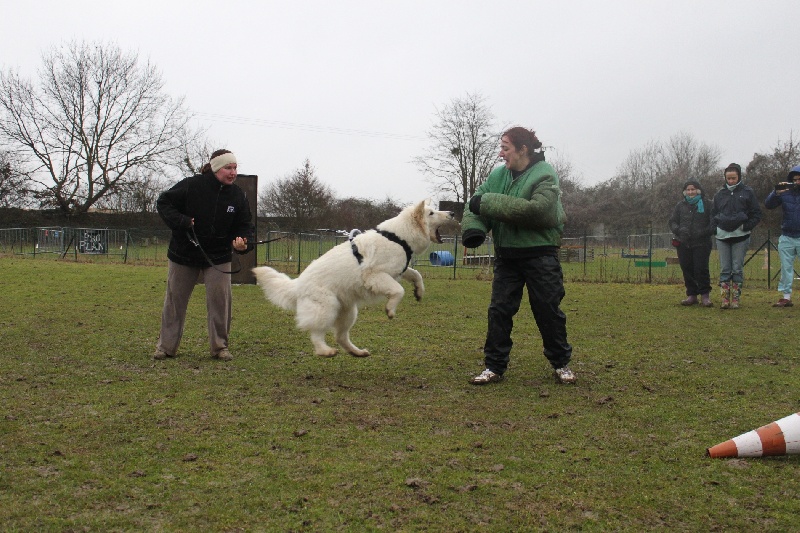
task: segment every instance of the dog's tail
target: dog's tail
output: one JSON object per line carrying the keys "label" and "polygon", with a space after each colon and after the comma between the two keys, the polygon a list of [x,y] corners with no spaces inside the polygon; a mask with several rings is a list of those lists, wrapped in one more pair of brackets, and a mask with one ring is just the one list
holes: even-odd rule
{"label": "dog's tail", "polygon": [[262,289],[267,299],[277,306],[290,311],[295,311],[297,299],[295,291],[295,281],[285,274],[279,272],[269,267],[259,267],[251,269],[256,278],[257,283]]}

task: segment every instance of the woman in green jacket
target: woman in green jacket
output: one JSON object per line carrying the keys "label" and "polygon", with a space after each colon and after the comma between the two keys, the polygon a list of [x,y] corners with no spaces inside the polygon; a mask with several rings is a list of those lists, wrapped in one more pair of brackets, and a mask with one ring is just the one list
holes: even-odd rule
{"label": "woman in green jacket", "polygon": [[482,245],[487,233],[491,232],[495,248],[494,277],[488,315],[488,328],[484,349],[485,370],[470,382],[479,385],[500,381],[507,368],[513,343],[511,337],[513,318],[520,307],[523,287],[527,287],[530,306],[542,338],[544,353],[554,370],[559,383],[574,383],[577,377],[568,367],[573,350],[567,340],[566,317],[559,306],[565,294],[562,271],[558,255],[563,231],[564,214],[558,175],[539,150],[542,145],[533,131],[515,126],[501,135],[499,156],[506,164],[495,168],[469,201],[462,220],[462,240],[465,247],[472,248]]}

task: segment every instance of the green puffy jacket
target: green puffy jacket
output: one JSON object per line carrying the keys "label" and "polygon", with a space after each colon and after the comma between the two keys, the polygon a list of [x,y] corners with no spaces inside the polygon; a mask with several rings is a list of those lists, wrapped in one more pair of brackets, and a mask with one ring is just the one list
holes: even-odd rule
{"label": "green puffy jacket", "polygon": [[491,233],[498,255],[502,255],[502,249],[522,249],[546,246],[560,246],[565,219],[558,176],[552,166],[544,160],[540,160],[515,179],[505,165],[496,167],[476,190],[475,195],[480,195],[480,216],[471,212],[467,202],[462,220],[462,236]]}

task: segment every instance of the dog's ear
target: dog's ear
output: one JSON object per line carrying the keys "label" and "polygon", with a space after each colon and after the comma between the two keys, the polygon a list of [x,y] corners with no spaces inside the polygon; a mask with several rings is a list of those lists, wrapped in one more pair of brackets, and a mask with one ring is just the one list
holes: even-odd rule
{"label": "dog's ear", "polygon": [[427,209],[433,209],[432,204],[433,206],[433,202],[432,198],[428,197],[420,201],[416,206],[416,208],[421,208],[423,211]]}
{"label": "dog's ear", "polygon": [[418,226],[422,228],[426,228],[425,219],[426,219],[425,215],[427,207],[427,200],[422,200],[414,207],[412,217],[414,221]]}

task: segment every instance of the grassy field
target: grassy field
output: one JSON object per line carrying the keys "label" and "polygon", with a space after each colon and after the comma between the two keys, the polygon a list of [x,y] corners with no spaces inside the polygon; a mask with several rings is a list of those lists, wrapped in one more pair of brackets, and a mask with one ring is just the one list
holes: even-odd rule
{"label": "grassy field", "polygon": [[208,358],[202,285],[194,295],[179,358],[155,363],[150,357],[157,337],[166,270],[161,266],[99,265],[66,261],[0,258],[0,335],[4,352],[0,363],[0,522],[7,531],[534,531],[538,530],[635,531],[662,529],[685,531],[797,531],[800,512],[800,456],[757,459],[708,459],[705,448],[800,410],[798,308],[772,309],[777,291],[745,287],[741,310],[682,308],[680,285],[568,284],[565,309],[579,382],[574,386],[557,385],[541,352],[541,342],[529,311],[523,309],[516,322],[511,366],[505,382],[480,388],[467,384],[483,367],[481,354],[490,282],[477,279],[429,279],[423,302],[407,297],[391,323],[379,307],[365,308],[352,334],[355,343],[372,351],[370,359],[314,357],[307,336],[295,330],[292,316],[271,306],[254,286],[234,287],[233,361],[225,363]]}

